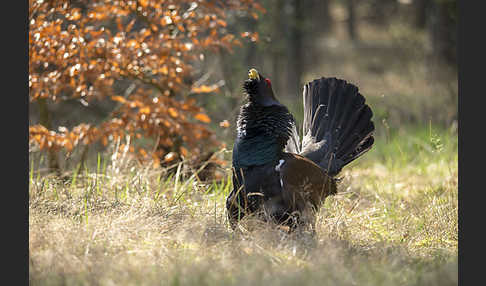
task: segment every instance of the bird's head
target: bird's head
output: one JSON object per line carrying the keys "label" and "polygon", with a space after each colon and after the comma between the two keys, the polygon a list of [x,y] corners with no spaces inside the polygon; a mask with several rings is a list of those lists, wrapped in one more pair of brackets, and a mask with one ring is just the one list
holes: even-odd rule
{"label": "bird's head", "polygon": [[249,70],[248,76],[249,78],[244,82],[243,87],[251,102],[265,106],[276,105],[280,105],[280,104],[275,97],[272,88],[270,79],[265,77],[253,68]]}

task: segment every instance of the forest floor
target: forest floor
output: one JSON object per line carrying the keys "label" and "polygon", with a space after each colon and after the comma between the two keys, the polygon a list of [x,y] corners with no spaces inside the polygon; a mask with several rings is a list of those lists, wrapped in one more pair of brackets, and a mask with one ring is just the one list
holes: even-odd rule
{"label": "forest floor", "polygon": [[182,165],[169,175],[148,166],[142,166],[126,157],[114,160],[100,156],[95,168],[77,168],[63,179],[39,172],[36,167],[42,163],[31,159],[29,197],[29,285],[283,285],[458,285],[458,238],[457,135],[454,130],[441,130],[428,125],[413,129],[402,129],[378,137],[372,150],[343,170],[338,194],[328,198],[319,212],[315,237],[305,233],[290,234],[250,219],[243,221],[238,231],[232,231],[228,224],[224,204],[226,196],[231,189],[230,170],[226,169],[227,177],[221,181],[205,184],[197,181],[190,172],[186,174]]}

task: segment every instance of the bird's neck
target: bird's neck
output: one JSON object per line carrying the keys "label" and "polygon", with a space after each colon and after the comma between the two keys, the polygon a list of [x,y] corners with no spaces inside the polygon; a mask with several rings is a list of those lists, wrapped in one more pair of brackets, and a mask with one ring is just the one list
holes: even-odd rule
{"label": "bird's neck", "polygon": [[237,130],[238,134],[235,142],[233,163],[237,166],[242,166],[261,165],[278,159],[282,153],[286,143],[290,136],[291,125],[293,118],[284,105],[278,105],[264,106],[256,104],[250,102],[242,107],[237,122]]}
{"label": "bird's neck", "polygon": [[250,96],[249,99],[249,103],[256,106],[268,107],[273,106],[283,106],[276,98],[272,96],[268,96],[262,97],[261,96],[257,97],[256,96],[254,97]]}

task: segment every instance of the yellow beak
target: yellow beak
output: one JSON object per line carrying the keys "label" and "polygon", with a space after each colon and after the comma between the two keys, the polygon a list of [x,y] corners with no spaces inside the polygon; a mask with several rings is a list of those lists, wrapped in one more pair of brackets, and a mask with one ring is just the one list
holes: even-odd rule
{"label": "yellow beak", "polygon": [[252,68],[251,70],[250,68],[248,75],[250,80],[251,79],[256,79],[260,80],[260,77],[258,71],[256,69]]}

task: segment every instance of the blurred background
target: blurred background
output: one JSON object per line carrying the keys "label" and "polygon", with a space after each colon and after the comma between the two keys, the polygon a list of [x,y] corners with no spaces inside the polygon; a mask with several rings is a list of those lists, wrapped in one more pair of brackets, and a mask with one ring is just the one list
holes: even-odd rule
{"label": "blurred background", "polygon": [[[456,43],[457,17],[456,1],[442,0],[302,0],[269,0],[262,3],[268,12],[259,19],[240,19],[232,24],[237,32],[247,29],[259,31],[259,41],[250,43],[234,54],[224,53],[207,66],[207,71],[226,81],[222,94],[207,103],[207,107],[220,120],[227,119],[234,120],[238,106],[242,103],[241,84],[249,67],[255,67],[272,80],[272,85],[279,99],[286,103],[299,120],[302,112],[301,91],[305,83],[321,76],[341,78],[357,85],[372,107],[378,133],[384,128],[399,129],[407,125],[428,127],[430,123],[446,129],[457,125],[457,100],[458,96]],[[226,111],[232,110],[231,117]]]}
{"label": "blurred background", "polygon": [[[254,67],[271,80],[276,97],[287,105],[299,122],[302,122],[302,88],[305,83],[319,77],[339,77],[357,85],[373,110],[377,137],[400,135],[403,129],[446,130],[450,136],[457,136],[458,93],[456,43],[457,33],[457,0],[262,0],[258,1],[232,1],[228,2],[257,2],[258,6],[247,6],[243,9],[227,9],[218,1],[203,1],[209,10],[214,4],[220,10],[225,33],[235,35],[243,40],[227,49],[202,48],[194,59],[186,61],[192,66],[182,82],[189,86],[198,86],[200,92],[178,89],[174,98],[184,103],[190,95],[210,119],[194,116],[207,125],[208,136],[231,149],[235,134],[235,121],[240,107],[245,101],[242,91],[242,83],[247,77],[248,69]],[[31,126],[41,125],[66,137],[64,129],[70,130],[84,122],[96,127],[107,119],[122,99],[113,100],[113,96],[126,94],[127,90],[134,89],[133,79],[120,72],[112,83],[113,90],[105,92],[110,96],[77,97],[68,92],[66,100],[52,99],[52,93],[45,100],[40,96],[34,96],[35,88],[31,87],[29,121]],[[106,150],[108,145],[100,140],[86,148],[48,152],[57,163],[51,163],[51,167],[71,168],[83,156],[96,159],[96,154]],[[162,162],[172,162],[171,154],[180,159],[195,150],[200,159],[219,148],[222,144],[185,145],[185,139],[178,145],[172,142],[160,146],[161,152],[156,154]],[[31,131],[30,156],[40,158],[49,147],[39,148],[40,131]],[[159,144],[161,134],[143,133],[141,146]],[[93,9],[87,1],[70,1],[71,5],[86,15]],[[154,99],[167,83],[161,78],[159,87],[155,83],[144,96]],[[30,1],[30,17],[32,33],[32,20],[41,17],[36,1]],[[34,64],[31,52],[30,75],[40,72],[33,65],[44,65],[42,58]],[[116,22],[106,20],[104,24],[109,29],[117,30]],[[180,1],[185,3],[184,9],[198,11],[190,1]],[[30,51],[38,38],[34,34],[30,34]],[[137,5],[149,2],[151,6],[155,1],[138,1]],[[134,31],[144,28],[135,22]],[[170,138],[184,134],[168,133]],[[129,15],[123,25],[128,25],[130,19]],[[170,11],[180,8],[174,6]],[[120,129],[128,127],[120,125]]]}

